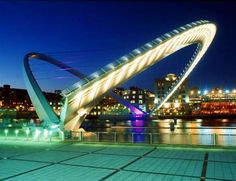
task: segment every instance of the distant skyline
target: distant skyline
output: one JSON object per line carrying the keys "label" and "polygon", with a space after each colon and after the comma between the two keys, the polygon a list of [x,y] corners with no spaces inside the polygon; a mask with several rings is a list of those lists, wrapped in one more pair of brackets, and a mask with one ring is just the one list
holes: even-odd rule
{"label": "distant skyline", "polygon": [[[107,1],[71,2],[60,1],[56,2],[34,2],[26,1],[16,2],[0,2],[0,22],[1,26],[0,31],[0,87],[4,84],[9,84],[13,87],[18,88],[25,88],[23,77],[23,59],[25,54],[31,52],[38,52],[50,55],[74,67],[87,74],[91,73],[131,51],[173,29],[191,22],[204,19],[216,22],[218,28],[216,36],[211,46],[203,58],[189,76],[189,80],[190,86],[197,86],[203,89],[210,89],[214,87],[222,87],[228,89],[236,87],[235,55],[236,29],[235,18],[236,20],[236,3],[217,2],[176,2],[172,1],[146,2],[126,2],[122,1],[112,2]],[[180,73],[193,53],[195,46],[190,46],[175,53],[126,83],[122,87],[136,86],[144,88],[154,89],[154,79],[163,77],[168,73]],[[53,66],[39,61],[32,63],[32,69],[42,89],[46,91],[65,88],[79,80]]]}

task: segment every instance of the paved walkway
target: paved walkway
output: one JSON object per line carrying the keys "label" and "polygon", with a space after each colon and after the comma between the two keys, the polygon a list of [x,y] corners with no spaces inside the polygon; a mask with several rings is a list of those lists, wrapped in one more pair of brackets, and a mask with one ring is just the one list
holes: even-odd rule
{"label": "paved walkway", "polygon": [[40,181],[44,180],[51,181],[67,180],[74,181],[81,180],[85,181],[98,180],[140,180],[144,181],[157,180],[170,181],[168,180],[179,181],[193,181],[236,180],[236,150],[230,149],[215,149],[195,148],[173,147],[162,147],[118,145],[86,144],[57,143],[53,142],[49,143],[10,141],[1,141],[0,148],[0,180],[9,180],[20,181],[25,180]]}

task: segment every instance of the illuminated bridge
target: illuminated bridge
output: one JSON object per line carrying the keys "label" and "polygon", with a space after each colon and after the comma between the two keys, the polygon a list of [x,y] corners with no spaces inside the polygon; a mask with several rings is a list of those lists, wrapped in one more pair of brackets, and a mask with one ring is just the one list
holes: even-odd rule
{"label": "illuminated bridge", "polygon": [[[189,45],[196,44],[197,48],[192,57],[186,66],[183,72],[172,86],[160,103],[158,103],[150,113],[150,116],[165,103],[169,99],[198,63],[210,45],[216,33],[216,26],[213,22],[202,20],[185,25],[173,30],[135,50],[128,54],[123,56],[114,62],[87,76],[60,62],[48,56],[36,53],[30,53],[25,56],[24,62],[25,78],[27,89],[38,116],[43,122],[45,126],[51,127],[59,125],[67,130],[77,130],[86,116],[102,97],[110,92],[115,88],[153,65],[169,55]],[[32,73],[29,64],[29,60],[40,59],[49,63],[53,64],[62,68],[81,79],[81,80],[70,87],[62,91],[64,102],[60,118],[57,117],[48,103],[36,81]]]}

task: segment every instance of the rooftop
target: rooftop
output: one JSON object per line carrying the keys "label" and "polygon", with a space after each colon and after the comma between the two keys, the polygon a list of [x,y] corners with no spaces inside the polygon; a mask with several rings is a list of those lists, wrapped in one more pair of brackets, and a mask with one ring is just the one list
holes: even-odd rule
{"label": "rooftop", "polygon": [[27,142],[7,140],[1,140],[0,151],[0,180],[32,180],[36,181],[49,180],[107,180],[173,180],[186,180],[195,181],[204,180],[208,181],[213,180],[236,180],[236,151],[233,149],[209,148],[201,148],[195,147],[189,148],[177,146],[145,146],[94,144],[86,144],[66,142]]}

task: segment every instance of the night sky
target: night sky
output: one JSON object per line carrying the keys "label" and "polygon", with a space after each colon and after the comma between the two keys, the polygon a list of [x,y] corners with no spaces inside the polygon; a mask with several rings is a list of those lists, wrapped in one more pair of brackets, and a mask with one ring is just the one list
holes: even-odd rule
{"label": "night sky", "polygon": [[[25,2],[23,1],[19,3],[13,2],[0,2],[0,87],[4,84],[9,84],[13,87],[24,88],[23,72],[23,58],[26,53],[33,52],[38,52],[50,55],[78,69],[82,72],[89,74],[127,53],[173,29],[191,22],[203,19],[213,21],[217,23],[218,31],[213,43],[203,58],[193,71],[189,77],[189,86],[197,86],[203,89],[210,89],[214,87],[219,87],[230,89],[236,87],[235,47],[236,39],[236,3],[214,2],[175,2],[171,1],[167,2],[108,2],[104,1],[98,2],[93,1],[87,2]],[[179,74],[190,58],[194,51],[195,46],[191,46],[177,52],[123,85],[125,87],[134,85],[143,88],[154,89],[154,80],[163,76],[169,72]],[[62,89],[79,80],[64,72],[55,67],[39,61],[30,63],[35,76],[43,90],[51,91],[55,89]]]}

